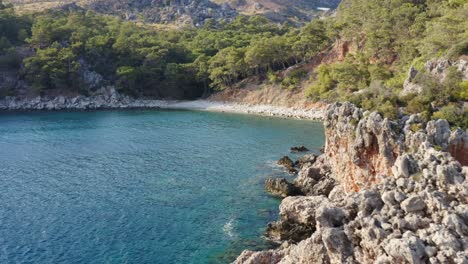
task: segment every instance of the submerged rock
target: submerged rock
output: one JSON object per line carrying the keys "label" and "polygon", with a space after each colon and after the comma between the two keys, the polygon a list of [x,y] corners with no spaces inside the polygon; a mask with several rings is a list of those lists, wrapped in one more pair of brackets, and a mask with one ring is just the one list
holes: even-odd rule
{"label": "submerged rock", "polygon": [[304,146],[295,146],[297,147],[293,147],[289,150],[294,153],[301,152],[306,152],[310,150]]}

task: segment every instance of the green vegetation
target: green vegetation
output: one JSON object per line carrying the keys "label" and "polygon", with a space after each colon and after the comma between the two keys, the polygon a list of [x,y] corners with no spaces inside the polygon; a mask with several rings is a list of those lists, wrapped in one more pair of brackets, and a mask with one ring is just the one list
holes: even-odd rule
{"label": "green vegetation", "polygon": [[[6,8],[7,21],[16,25],[12,28],[9,24],[4,26],[9,29],[6,41],[7,46],[26,44],[37,50],[34,54],[24,59],[24,68],[21,72],[39,94],[54,90],[88,93],[90,88],[85,72],[95,72],[105,77],[105,82],[115,85],[122,92],[136,96],[180,97],[189,98],[200,96],[209,89],[223,89],[248,76],[283,69],[297,63],[307,60],[328,44],[330,40],[326,35],[325,24],[318,20],[300,29],[275,24],[260,16],[247,17],[241,16],[231,23],[216,27],[211,23],[207,23],[203,28],[165,29],[138,25],[115,18],[82,11],[64,12],[52,11],[34,16],[32,27],[27,31],[18,27],[17,18],[11,8]],[[292,76],[285,85],[291,87],[297,85],[300,76]]]}
{"label": "green vegetation", "polygon": [[[336,17],[314,20],[300,28],[276,24],[260,16],[240,16],[232,22],[219,24],[207,22],[202,28],[171,29],[127,22],[114,17],[101,15],[88,11],[50,11],[30,17],[17,16],[11,7],[0,4],[0,69],[17,69],[37,93],[68,92],[86,94],[103,85],[115,85],[119,91],[130,95],[181,98],[194,98],[213,90],[222,90],[254,75],[265,75],[269,82],[278,84],[282,89],[298,89],[308,80],[306,94],[310,99],[328,101],[347,100],[367,109],[376,110],[394,119],[402,107],[408,113],[422,113],[427,118],[447,118],[451,124],[466,127],[467,112],[463,110],[461,102],[468,100],[468,84],[455,68],[450,69],[442,82],[424,70],[425,61],[443,56],[455,60],[468,53],[468,0],[343,0]],[[345,44],[350,51],[344,60],[334,60],[319,65],[312,76],[301,66],[325,55],[338,40]],[[420,71],[412,81],[422,87],[422,93],[399,96],[410,66]],[[21,48],[35,48],[31,55],[20,55]],[[104,78],[93,78],[96,74]]]}
{"label": "green vegetation", "polygon": [[21,44],[28,37],[31,26],[27,18],[21,18],[16,16],[13,8],[9,5],[5,5],[0,2],[0,70],[15,69],[19,67],[20,61],[16,48],[16,45]]}
{"label": "green vegetation", "polygon": [[[337,17],[332,22],[332,30],[341,40],[345,40],[356,47],[343,61],[321,66],[316,69],[316,77],[305,93],[314,100],[347,100],[365,108],[379,111],[389,117],[395,117],[399,107],[404,107],[408,113],[422,113],[428,118],[446,118],[454,125],[466,127],[467,112],[462,110],[463,106],[459,102],[467,100],[468,86],[455,69],[450,69],[443,83],[424,71],[424,63],[429,60],[443,56],[456,60],[462,55],[468,55],[468,0],[428,0],[424,1],[398,0],[381,1],[377,0],[344,0],[340,6]],[[409,66],[415,67],[419,72],[414,81],[423,88],[423,93],[399,97]]]}
{"label": "green vegetation", "polygon": [[434,115],[435,118],[446,119],[447,121],[455,126],[462,127],[468,127],[468,112],[466,111],[461,110],[458,106],[452,104],[447,106],[442,107],[439,111],[435,112]]}

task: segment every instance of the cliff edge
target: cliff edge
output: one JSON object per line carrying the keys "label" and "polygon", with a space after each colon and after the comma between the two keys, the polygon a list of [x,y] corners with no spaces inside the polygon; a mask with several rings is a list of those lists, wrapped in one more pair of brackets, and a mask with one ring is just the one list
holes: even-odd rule
{"label": "cliff edge", "polygon": [[324,154],[302,165],[298,176],[292,184],[301,190],[304,196],[288,196],[280,204],[280,219],[267,227],[267,236],[282,243],[280,249],[258,252],[244,251],[234,263],[468,263],[468,170],[466,158],[468,151],[468,134],[460,129],[451,130],[445,119],[425,123],[416,115],[405,117],[395,122],[386,119],[377,113],[366,112],[348,103],[328,105],[324,118],[327,139]]}

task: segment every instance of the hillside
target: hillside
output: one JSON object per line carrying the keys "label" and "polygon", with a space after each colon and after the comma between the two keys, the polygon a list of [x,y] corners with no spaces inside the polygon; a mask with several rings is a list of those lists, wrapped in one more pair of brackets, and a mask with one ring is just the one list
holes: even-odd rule
{"label": "hillside", "polygon": [[335,9],[341,1],[339,0],[314,0],[316,1],[298,0],[289,1],[281,0],[214,0],[214,2],[221,4],[227,4],[241,14],[248,15],[255,15],[262,14],[274,21],[281,22],[285,21],[296,22],[302,22],[311,20],[316,16],[321,13],[320,10]]}
{"label": "hillside", "polygon": [[[0,95],[18,95],[22,96],[75,94],[91,95],[102,86],[113,86],[121,93],[136,97],[191,99],[225,90],[248,88],[269,91],[276,89],[286,92],[261,92],[254,96],[247,96],[242,92],[244,98],[259,98],[259,103],[289,100],[318,102],[350,101],[362,108],[379,111],[387,117],[396,118],[406,115],[420,113],[425,120],[445,118],[454,126],[468,127],[468,112],[465,104],[468,99],[468,21],[468,5],[467,0],[426,1],[394,0],[383,2],[376,0],[347,0],[341,3],[335,15],[312,21],[299,28],[279,24],[260,16],[238,16],[231,21],[217,25],[209,23],[199,28],[171,28],[131,22],[87,10],[75,5],[30,16],[16,15],[9,6],[2,7],[0,58],[0,67],[5,70],[0,77]],[[251,2],[219,3],[228,9],[248,7]],[[182,2],[169,2],[169,6],[175,7]],[[278,7],[265,4],[264,10]]]}
{"label": "hillside", "polygon": [[[306,22],[322,2],[270,0],[254,1],[163,0],[56,2],[15,2],[15,7],[0,1],[0,111],[77,110],[157,108],[175,104],[192,105],[191,109],[208,109],[210,104],[228,105],[224,101],[235,102],[236,113],[257,113],[296,117],[298,112],[312,114],[307,116],[321,119],[326,139],[324,149],[315,148],[296,162],[285,156],[277,163],[298,177],[266,180],[267,190],[286,199],[280,205],[280,219],[267,225],[265,235],[282,246],[268,251],[246,251],[234,262],[239,264],[278,263],[468,263],[468,7],[468,0],[343,0],[335,11],[299,26],[276,21]],[[305,128],[300,133],[307,137],[323,132]],[[286,106],[296,114],[268,110]],[[284,123],[259,134],[280,130],[289,124]],[[24,140],[16,128],[12,132],[28,145],[31,140]],[[305,146],[290,149],[295,158],[298,150],[307,150]],[[147,130],[155,130],[148,126],[140,133],[148,140]],[[257,187],[259,177],[245,183]],[[271,212],[257,210],[252,214],[264,213],[271,219]],[[230,153],[228,148],[222,147],[215,153]],[[221,126],[225,126],[226,118],[219,116]],[[188,129],[189,136],[198,133]],[[168,119],[170,123],[184,121]],[[51,129],[36,129],[42,133]],[[207,137],[204,128],[200,135]]]}
{"label": "hillside", "polygon": [[240,14],[247,15],[264,15],[273,21],[282,23],[287,22],[298,24],[310,21],[314,17],[323,13],[319,8],[335,8],[339,5],[339,0],[316,0],[312,1],[298,0],[289,1],[279,0],[181,0],[162,1],[162,0],[153,1],[141,0],[136,1],[124,0],[65,0],[61,1],[37,0],[8,0],[4,2],[14,4],[17,10],[21,12],[34,12],[58,8],[71,4],[75,5],[104,14],[116,15],[124,19],[131,20],[137,20],[159,24],[174,24],[178,26],[189,25],[201,26],[208,20],[213,20],[217,22],[232,20]]}
{"label": "hillside", "polygon": [[[368,0],[345,0],[340,5],[334,17],[327,18],[325,22],[329,39],[326,48],[316,53],[303,63],[297,64],[287,69],[266,74],[263,82],[255,82],[245,85],[250,89],[241,89],[240,84],[223,92],[223,96],[216,96],[232,101],[249,103],[280,102],[284,105],[293,105],[301,95],[314,102],[350,101],[366,109],[376,110],[388,117],[395,119],[406,114],[420,113],[427,120],[441,118],[446,118],[454,125],[468,128],[468,41],[468,26],[466,18],[468,14],[468,1],[405,1],[397,0],[384,2]],[[263,92],[274,88],[284,91],[280,97],[277,92]],[[286,98],[296,98],[291,102],[283,103]]]}

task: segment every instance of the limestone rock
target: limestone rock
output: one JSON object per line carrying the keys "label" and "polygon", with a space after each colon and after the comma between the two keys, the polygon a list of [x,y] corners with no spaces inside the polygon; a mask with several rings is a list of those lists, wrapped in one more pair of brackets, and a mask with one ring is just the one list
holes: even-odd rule
{"label": "limestone rock", "polygon": [[438,78],[439,80],[444,81],[450,67],[455,67],[462,75],[464,80],[468,80],[468,60],[467,60],[463,58],[456,61],[452,61],[444,58],[438,58],[440,59],[436,59],[428,61],[425,65],[426,70],[434,76]]}
{"label": "limestone rock", "polygon": [[327,228],[322,231],[322,239],[326,249],[329,258],[331,263],[346,263],[349,257],[351,257],[353,253],[353,249],[351,243],[342,228]]}
{"label": "limestone rock", "polygon": [[450,126],[447,120],[439,119],[441,120],[432,121],[428,122],[426,128],[427,133],[429,142],[436,146],[438,146],[445,151],[448,147],[448,141],[451,135],[451,131]]}
{"label": "limestone rock", "polygon": [[88,97],[81,96],[69,97],[59,96],[55,97],[45,96],[38,96],[33,98],[25,97],[6,97],[0,100],[0,110],[14,111],[23,110],[21,111],[38,110],[85,110],[108,109],[137,108],[159,108],[162,102],[155,100],[150,100],[136,99],[123,95],[119,94],[113,86],[108,86],[97,89]]}
{"label": "limestone rock", "polygon": [[317,155],[313,154],[307,154],[309,155],[305,155],[299,158],[295,163],[296,166],[301,169],[305,166],[307,165],[310,166],[314,164],[317,158]]}
{"label": "limestone rock", "polygon": [[271,251],[262,252],[244,251],[237,259],[233,264],[238,264],[242,263],[247,264],[264,264],[277,263],[283,258],[284,254],[280,251],[270,250]]}
{"label": "limestone rock", "polygon": [[411,94],[419,94],[423,91],[423,87],[419,84],[415,83],[414,80],[418,72],[414,67],[411,67],[409,70],[407,79],[405,80],[403,85],[403,89],[400,94],[400,96],[405,96]]}
{"label": "limestone rock", "polygon": [[421,197],[417,195],[412,195],[401,203],[401,206],[403,210],[407,213],[412,213],[424,210],[426,208],[426,204],[425,203]]}
{"label": "limestone rock", "polygon": [[412,156],[408,154],[403,154],[405,155],[400,156],[396,159],[395,163],[392,169],[393,173],[396,177],[403,177],[407,178],[414,174],[418,169],[417,164]]}
{"label": "limestone rock", "polygon": [[283,200],[280,206],[280,220],[270,224],[267,228],[267,235],[274,240],[290,240],[298,242],[308,237],[315,231],[316,227],[315,215],[317,210],[320,205],[328,204],[329,202],[327,198],[322,196],[296,196],[294,197],[288,197]]}
{"label": "limestone rock", "polygon": [[[321,238],[315,235],[302,241],[296,245],[292,245],[287,251],[283,259],[281,259],[279,263],[284,264],[299,264],[322,263],[330,263],[330,260],[328,256],[326,247],[321,243]],[[270,263],[275,263],[274,261]]]}
{"label": "limestone rock", "polygon": [[[417,115],[408,116],[394,123],[375,113],[365,113],[348,103],[329,105],[325,114],[326,142],[325,152],[312,163],[303,165],[294,183],[307,196],[285,197],[280,206],[280,220],[270,224],[267,230],[269,237],[281,241],[296,242],[276,250],[276,255],[268,251],[258,252],[267,263],[468,263],[468,168],[459,163],[460,156],[466,155],[466,131],[452,130],[444,120],[430,121],[426,126]],[[329,189],[324,187],[329,180],[334,180]]]}
{"label": "limestone rock", "polygon": [[280,179],[279,179],[270,178],[266,180],[265,185],[266,190],[274,195],[285,197],[290,196],[297,195],[301,194],[300,190],[292,184],[290,183],[285,179],[284,178]]}
{"label": "limestone rock", "polygon": [[347,217],[347,213],[343,209],[338,207],[333,207],[321,206],[317,209],[316,216],[316,221],[318,226],[322,228],[326,228],[328,227],[332,228],[339,227],[343,226],[346,221]]}
{"label": "limestone rock", "polygon": [[449,138],[448,149],[448,150],[453,157],[457,160],[464,166],[468,166],[468,134],[467,132],[460,129],[455,129],[451,134]]}
{"label": "limestone rock", "polygon": [[293,161],[287,156],[285,156],[278,160],[277,164],[284,167],[291,173],[296,173],[297,171],[294,167],[295,165]]}
{"label": "limestone rock", "polygon": [[407,239],[391,239],[385,247],[385,250],[392,259],[397,262],[401,262],[418,264],[422,264],[426,262],[427,258],[424,245],[421,240],[413,236]]}
{"label": "limestone rock", "polygon": [[352,190],[356,191],[362,188],[366,188],[377,182],[377,175],[383,174],[386,175],[391,174],[391,168],[400,152],[401,148],[398,136],[393,128],[394,124],[376,113],[372,113],[364,117],[362,111],[349,103],[338,103],[332,105],[327,108],[324,119],[324,123],[326,130],[326,144],[325,153],[332,175],[342,183],[346,191]]}

